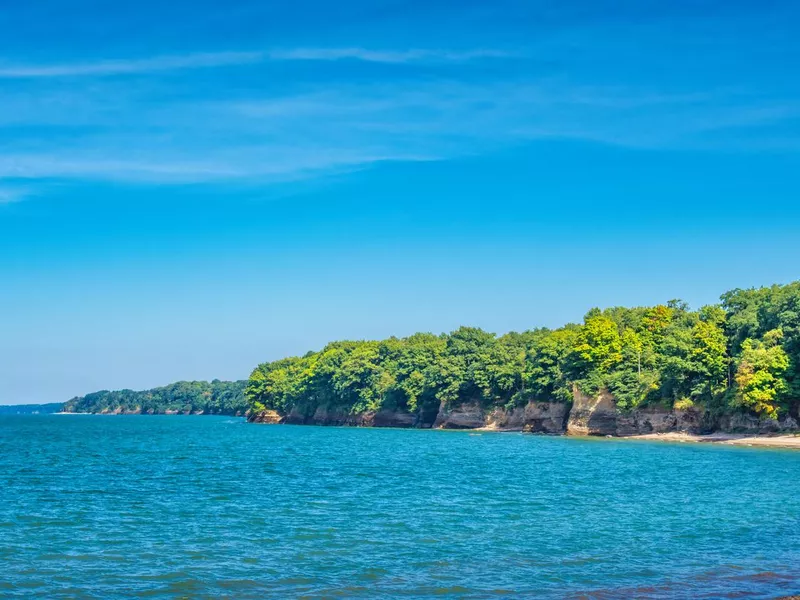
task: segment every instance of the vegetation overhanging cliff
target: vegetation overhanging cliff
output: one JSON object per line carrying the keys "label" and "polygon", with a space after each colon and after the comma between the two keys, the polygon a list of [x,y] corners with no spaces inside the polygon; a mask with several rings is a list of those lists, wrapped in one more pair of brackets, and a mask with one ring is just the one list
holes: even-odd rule
{"label": "vegetation overhanging cliff", "polygon": [[273,422],[418,427],[491,427],[556,433],[570,428],[576,433],[612,435],[667,430],[733,430],[766,431],[796,429],[800,403],[800,281],[786,285],[726,292],[719,303],[693,310],[679,300],[651,307],[591,309],[580,324],[569,324],[554,330],[544,328],[499,336],[465,326],[447,335],[420,334],[380,341],[335,341],[319,351],[259,365],[251,374],[245,391],[251,421]]}

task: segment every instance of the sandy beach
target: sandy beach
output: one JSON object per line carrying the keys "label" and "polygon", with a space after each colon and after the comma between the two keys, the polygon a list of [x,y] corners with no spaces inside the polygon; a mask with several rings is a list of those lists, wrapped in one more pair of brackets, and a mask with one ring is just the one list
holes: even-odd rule
{"label": "sandy beach", "polygon": [[697,435],[685,433],[674,432],[670,433],[652,434],[630,436],[626,439],[655,440],[676,442],[714,443],[728,445],[786,448],[800,449],[800,434],[766,435],[755,436],[746,434],[717,433],[705,435]]}

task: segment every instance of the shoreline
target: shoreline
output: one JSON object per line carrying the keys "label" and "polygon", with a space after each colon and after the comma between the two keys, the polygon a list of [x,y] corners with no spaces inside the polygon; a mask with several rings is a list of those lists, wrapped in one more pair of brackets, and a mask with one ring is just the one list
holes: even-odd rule
{"label": "shoreline", "polygon": [[[543,435],[557,437],[579,437],[602,439],[657,441],[679,443],[704,443],[735,446],[792,449],[800,450],[800,432],[789,433],[757,434],[716,432],[707,434],[695,434],[684,432],[671,432],[623,435],[571,435],[565,432],[533,432],[519,427],[500,427],[491,425],[482,427],[465,427],[461,428],[431,427],[421,429],[470,432],[475,434],[490,433],[526,433],[530,435]],[[383,429],[387,428],[418,429],[414,427],[386,427],[350,424],[287,423],[248,420],[251,424],[276,424],[310,426],[328,426],[357,427]],[[150,414],[138,412],[124,413],[109,412],[105,413],[75,412],[63,412],[47,413],[55,416],[68,415],[88,415],[111,416],[127,415],[140,416],[155,416]],[[203,416],[203,413],[156,413],[165,416]],[[221,416],[235,417],[238,415],[214,414],[208,416]],[[246,418],[243,414],[238,417]]]}
{"label": "shoreline", "polygon": [[499,427],[495,426],[451,428],[445,427],[408,427],[374,426],[350,423],[297,423],[274,421],[247,421],[252,424],[279,426],[364,428],[365,429],[408,429],[459,432],[477,435],[488,433],[512,433],[536,436],[575,438],[576,439],[596,439],[657,441],[679,443],[704,443],[735,446],[793,449],[800,450],[800,431],[787,433],[766,433],[762,434],[717,432],[706,434],[695,434],[684,432],[671,432],[625,435],[578,435],[561,432],[532,431],[517,427]]}
{"label": "shoreline", "polygon": [[459,431],[477,434],[488,433],[523,433],[528,435],[585,439],[597,439],[670,442],[677,443],[700,443],[735,446],[792,449],[800,450],[800,433],[774,434],[750,434],[718,432],[707,434],[694,434],[683,432],[674,432],[628,435],[591,435],[587,436],[552,433],[530,432],[521,429],[486,427],[470,429],[446,429],[434,428],[443,431]]}
{"label": "shoreline", "polygon": [[523,433],[528,435],[571,438],[646,441],[657,441],[679,443],[698,443],[750,447],[765,447],[800,450],[800,433],[774,434],[750,434],[718,432],[707,434],[694,434],[683,432],[674,432],[628,435],[593,435],[585,436],[562,433],[552,433],[530,432],[520,429],[510,428],[482,427],[469,429],[448,429],[434,428],[434,430],[471,432],[476,434],[489,433]]}
{"label": "shoreline", "polygon": [[666,433],[656,433],[627,436],[620,436],[616,439],[625,439],[651,441],[706,443],[735,446],[764,447],[800,449],[800,434],[789,434],[761,435],[726,433],[720,432],[708,434],[694,434],[679,432],[670,432]]}

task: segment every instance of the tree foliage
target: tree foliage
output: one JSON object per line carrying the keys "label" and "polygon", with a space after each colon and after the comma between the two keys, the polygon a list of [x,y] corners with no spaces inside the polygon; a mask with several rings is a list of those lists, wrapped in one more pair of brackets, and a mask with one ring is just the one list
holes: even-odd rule
{"label": "tree foliage", "polygon": [[744,340],[735,378],[736,386],[733,397],[735,405],[747,408],[760,415],[776,418],[782,406],[782,401],[789,388],[785,376],[789,366],[789,358],[785,350],[778,344],[783,335],[779,328],[766,334],[763,341],[748,338]]}
{"label": "tree foliage", "polygon": [[131,413],[136,412],[156,414],[180,413],[226,414],[230,415],[243,414],[249,407],[244,397],[245,381],[232,382],[213,380],[212,382],[190,381],[183,381],[145,391],[135,391],[127,389],[115,391],[104,390],[73,398],[63,405],[64,412],[92,413],[125,412]]}
{"label": "tree foliage", "polygon": [[251,375],[245,394],[253,410],[273,409],[283,413],[294,411],[308,416],[321,406],[352,411],[404,410],[423,415],[435,414],[440,404],[478,403],[484,407],[522,405],[530,401],[570,402],[574,387],[589,395],[608,388],[623,410],[651,404],[681,408],[697,406],[717,411],[742,410],[773,417],[796,411],[800,400],[800,281],[790,285],[726,292],[720,303],[693,311],[679,299],[651,307],[592,309],[580,324],[570,324],[557,329],[538,329],[499,336],[474,327],[462,327],[447,335],[422,334],[379,341],[347,341],[331,343],[320,351],[259,365]]}

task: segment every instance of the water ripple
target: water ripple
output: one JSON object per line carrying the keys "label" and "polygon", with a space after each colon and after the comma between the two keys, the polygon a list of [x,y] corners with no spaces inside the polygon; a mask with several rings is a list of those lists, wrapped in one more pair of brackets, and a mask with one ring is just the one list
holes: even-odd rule
{"label": "water ripple", "polygon": [[800,452],[540,437],[512,434],[471,436],[466,432],[248,426],[228,417],[11,417],[0,417],[0,596],[7,598],[424,598],[771,598],[800,592]]}

